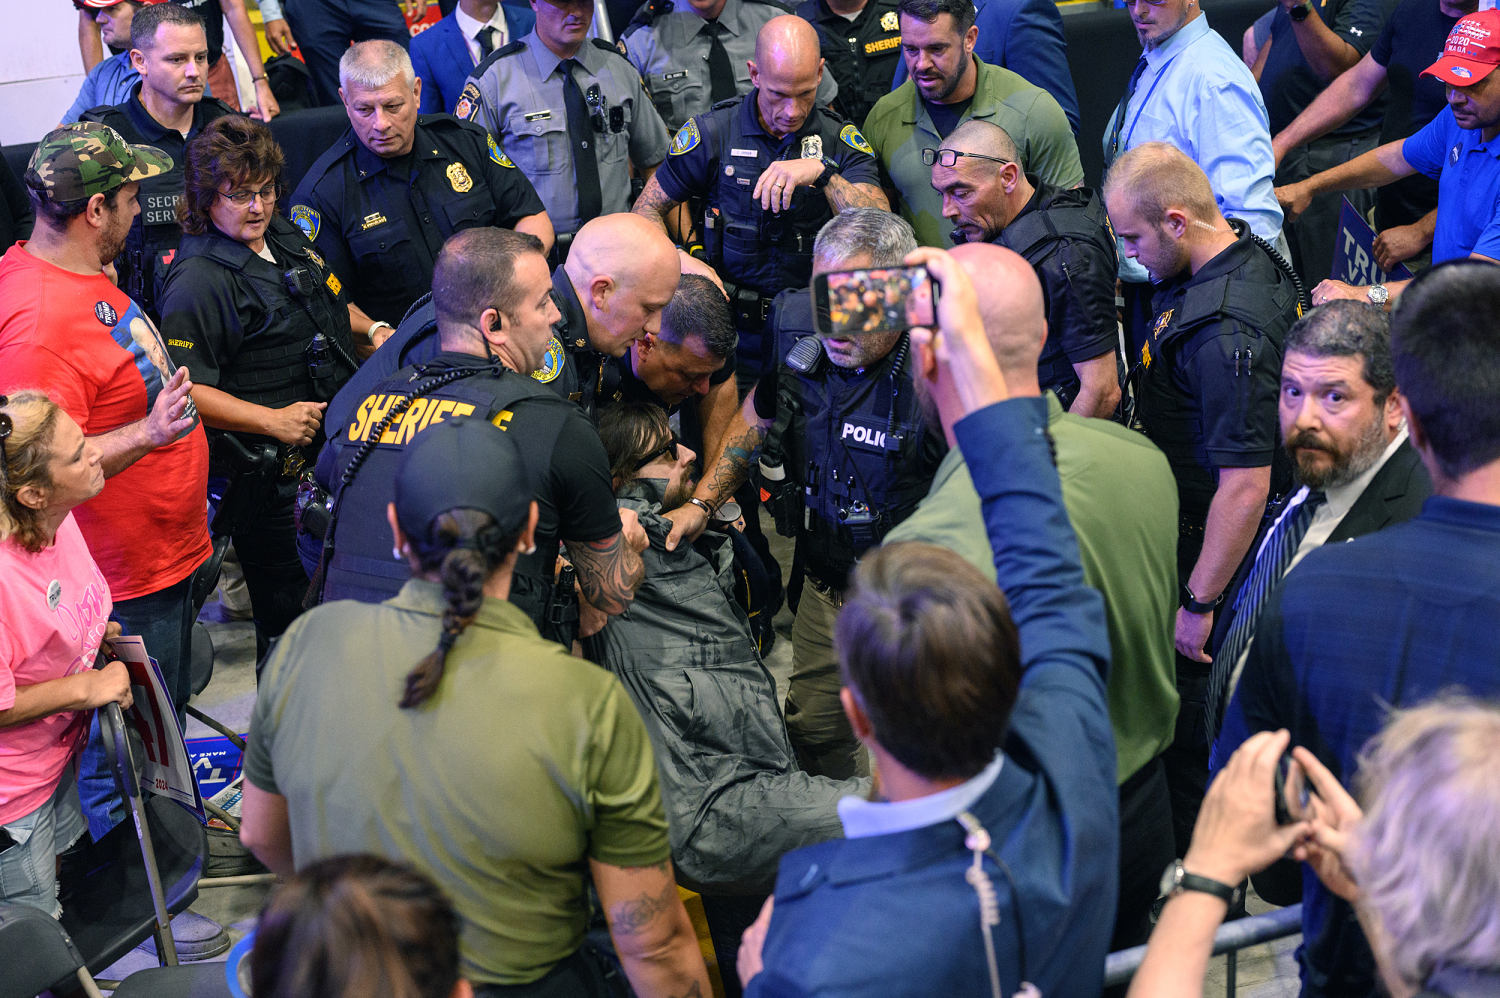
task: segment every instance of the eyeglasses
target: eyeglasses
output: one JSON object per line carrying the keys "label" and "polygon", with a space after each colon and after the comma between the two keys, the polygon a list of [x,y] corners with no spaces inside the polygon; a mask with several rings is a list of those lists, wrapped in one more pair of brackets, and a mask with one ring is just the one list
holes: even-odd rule
{"label": "eyeglasses", "polygon": [[[5,442],[12,434],[14,427],[12,419],[9,414],[0,412],[0,469],[9,479],[8,457]],[[0,408],[6,407],[9,401],[8,396],[0,395]]]}
{"label": "eyeglasses", "polygon": [[273,183],[258,190],[237,190],[229,194],[219,193],[219,197],[229,201],[236,206],[241,208],[249,206],[255,198],[259,197],[264,205],[275,201],[277,197],[277,185]]}
{"label": "eyeglasses", "polygon": [[925,147],[922,151],[922,158],[923,164],[930,167],[935,162],[946,168],[955,167],[958,157],[968,157],[987,161],[1003,165],[1010,165],[1013,161],[981,154],[950,149],[939,150]]}
{"label": "eyeglasses", "polygon": [[635,471],[639,472],[645,467],[662,459],[677,460],[679,440],[674,432],[664,444],[651,452],[635,466]]}

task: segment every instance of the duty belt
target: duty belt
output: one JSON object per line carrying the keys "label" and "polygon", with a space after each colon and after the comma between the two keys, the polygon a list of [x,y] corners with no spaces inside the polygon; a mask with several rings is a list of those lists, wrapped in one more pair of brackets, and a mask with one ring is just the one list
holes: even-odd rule
{"label": "duty belt", "polygon": [[728,293],[737,328],[760,328],[766,323],[770,315],[773,298],[760,295],[754,288],[743,286],[730,281],[724,281]]}
{"label": "duty belt", "polygon": [[804,573],[806,583],[837,607],[842,607],[844,603],[844,589],[834,587],[809,571]]}

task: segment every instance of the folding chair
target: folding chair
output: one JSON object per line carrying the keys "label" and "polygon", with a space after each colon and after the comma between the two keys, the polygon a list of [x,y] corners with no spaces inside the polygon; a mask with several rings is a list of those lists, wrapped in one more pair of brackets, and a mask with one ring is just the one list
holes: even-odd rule
{"label": "folding chair", "polygon": [[170,929],[170,917],[181,912],[195,900],[207,850],[205,832],[196,815],[168,798],[142,794],[123,717],[118,705],[110,704],[99,711],[101,732],[120,793],[130,806],[131,816],[90,848],[85,858],[87,873],[66,883],[62,925],[72,937],[90,972],[98,973],[145,940],[154,936],[161,961],[168,966],[178,963]]}
{"label": "folding chair", "polygon": [[28,905],[0,903],[0,966],[5,970],[0,975],[0,998],[33,998],[44,990],[77,984],[92,998],[100,998],[100,992],[85,966],[83,958],[64,928],[46,913]]}

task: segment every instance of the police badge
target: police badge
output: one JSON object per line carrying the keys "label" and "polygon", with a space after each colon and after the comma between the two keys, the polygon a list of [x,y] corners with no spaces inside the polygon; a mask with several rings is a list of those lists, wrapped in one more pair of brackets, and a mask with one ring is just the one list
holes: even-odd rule
{"label": "police badge", "polygon": [[457,193],[466,193],[472,189],[473,181],[462,163],[455,162],[449,165],[445,172],[452,188]]}
{"label": "police badge", "polygon": [[882,15],[880,22],[880,28],[884,31],[893,31],[898,30],[899,26],[898,11],[889,11]]}
{"label": "police badge", "polygon": [[807,159],[821,159],[823,155],[822,139],[820,135],[811,135],[801,138],[801,147],[800,158]]}

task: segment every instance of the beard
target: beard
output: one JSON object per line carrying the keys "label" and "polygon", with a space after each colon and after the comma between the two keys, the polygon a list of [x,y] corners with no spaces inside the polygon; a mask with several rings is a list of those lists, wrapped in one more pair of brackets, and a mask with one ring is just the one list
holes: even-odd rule
{"label": "beard", "polygon": [[[1377,415],[1359,435],[1348,449],[1340,449],[1335,442],[1306,431],[1299,432],[1285,442],[1285,448],[1293,462],[1299,482],[1314,490],[1323,490],[1348,484],[1373,466],[1380,458],[1389,442],[1384,429],[1382,417],[1377,410]],[[1315,462],[1314,458],[1321,454],[1328,459],[1323,462]]]}
{"label": "beard", "polygon": [[663,512],[674,510],[684,505],[693,494],[696,488],[697,480],[689,475],[685,475],[675,486],[669,484],[665,490],[662,502],[662,508]]}

